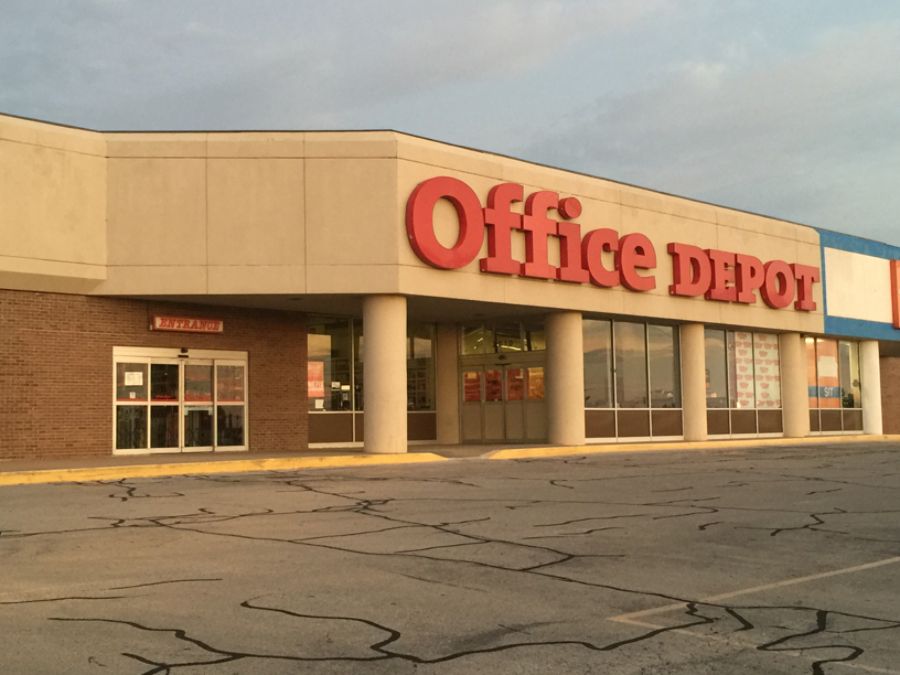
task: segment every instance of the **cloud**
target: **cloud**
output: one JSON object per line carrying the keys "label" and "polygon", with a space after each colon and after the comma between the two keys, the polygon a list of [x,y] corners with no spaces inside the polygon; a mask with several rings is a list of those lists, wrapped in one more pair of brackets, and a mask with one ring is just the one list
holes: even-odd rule
{"label": "cloud", "polygon": [[62,118],[102,127],[204,127],[327,126],[348,117],[346,112],[407,96],[426,96],[435,89],[494,76],[513,77],[581,41],[628,26],[664,6],[664,0],[612,0],[600,4],[591,0],[550,0],[483,2],[478,0],[365,2],[212,1],[139,3],[127,0],[94,0],[79,3],[31,4],[13,0],[10,22],[0,29],[0,55],[9,66],[0,95],[0,106],[11,110],[64,111]]}
{"label": "cloud", "polygon": [[729,61],[728,54],[743,54],[741,48],[727,48],[726,58],[676,64],[669,75],[641,89],[597,100],[591,107],[562,121],[555,129],[518,152],[530,158],[716,202],[889,241],[900,245],[900,191],[895,190],[900,168],[900,23],[882,23],[824,32],[806,50],[785,54],[778,62],[757,67],[746,56]]}

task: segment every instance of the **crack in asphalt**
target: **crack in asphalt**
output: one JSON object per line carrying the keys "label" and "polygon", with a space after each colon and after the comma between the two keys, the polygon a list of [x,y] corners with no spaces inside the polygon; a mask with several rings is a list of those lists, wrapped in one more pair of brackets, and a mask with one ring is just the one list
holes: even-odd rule
{"label": "crack in asphalt", "polygon": [[[674,615],[672,625],[630,624],[652,629],[618,640],[539,639],[491,644],[512,635],[534,636],[529,632],[558,621],[504,622],[469,639],[483,644],[428,656],[399,648],[404,636],[400,628],[367,616],[312,613],[253,597],[238,604],[245,610],[278,614],[294,619],[371,629],[381,633],[377,640],[365,645],[370,655],[340,654],[320,656],[238,650],[201,639],[187,627],[165,627],[165,622],[97,615],[47,617],[49,621],[117,624],[139,631],[167,635],[206,654],[179,662],[132,650],[121,654],[148,667],[146,675],[255,659],[295,662],[366,662],[396,660],[418,665],[440,664],[469,657],[528,648],[575,647],[594,652],[610,652],[675,631],[710,630],[754,636],[757,652],[804,654],[814,675],[824,675],[829,664],[857,662],[866,652],[866,646],[850,636],[880,634],[900,628],[900,621],[812,606],[769,604],[741,604],[705,601],[658,590],[597,582],[564,574],[571,561],[628,557],[626,553],[576,553],[563,546],[536,545],[533,540],[572,539],[639,524],[701,516],[737,514],[775,514],[804,517],[808,522],[778,528],[739,524],[722,519],[697,524],[699,532],[715,526],[766,531],[771,538],[791,532],[834,534],[864,541],[891,541],[826,527],[830,521],[846,517],[900,513],[897,509],[849,509],[836,506],[813,511],[728,505],[720,494],[649,502],[594,499],[515,499],[475,496],[382,497],[369,494],[371,487],[395,481],[484,491],[486,486],[459,479],[272,472],[253,478],[193,476],[189,480],[232,484],[255,483],[284,488],[273,492],[305,494],[338,502],[299,510],[266,508],[235,513],[203,506],[186,513],[130,517],[84,516],[105,523],[101,526],[30,532],[2,528],[4,542],[50,535],[121,530],[127,528],[159,528],[217,538],[233,538],[393,560],[417,560],[464,568],[473,568],[616,593],[653,601],[669,601],[682,606],[667,613]],[[503,528],[494,515],[432,522],[396,514],[397,507],[425,502],[463,504],[509,511],[540,506],[639,509],[638,513],[594,515],[527,525],[533,529],[618,520],[628,523],[540,535],[497,536],[463,528],[486,523]],[[332,515],[351,514],[380,525],[338,534],[318,534],[294,538],[211,529],[215,525],[286,516]],[[753,472],[754,480],[731,480],[716,487],[727,491],[764,483],[822,482],[863,489],[899,489],[893,486],[780,472],[769,478],[751,467],[728,472]],[[137,484],[124,479],[80,484],[85,487],[116,488],[107,497],[121,503],[142,499],[184,498],[185,492],[155,490],[164,480]],[[457,540],[449,543],[398,549],[382,539],[388,550],[367,550],[359,547],[360,538],[389,532],[418,530]],[[141,596],[88,594],[45,598],[0,601],[1,606],[116,600]],[[228,582],[223,576],[155,580],[107,589],[118,591],[196,582]],[[609,477],[563,479],[509,478],[574,491]],[[425,583],[479,592],[489,589],[390,569],[393,574]],[[788,628],[765,618],[791,613],[801,625]],[[806,492],[806,496],[843,494],[845,486]],[[680,487],[649,491],[654,493],[681,492],[699,489],[681,482]],[[450,551],[472,551],[479,559],[441,556]],[[873,624],[837,629],[834,621],[851,620]],[[586,456],[560,463],[592,467]],[[623,468],[646,470],[644,462],[626,461]],[[708,461],[727,464],[740,458],[719,457]],[[489,552],[489,547],[502,547],[503,555]],[[686,472],[671,472],[684,481]],[[784,455],[783,459],[798,460],[798,455]],[[525,465],[544,460],[520,460]],[[770,630],[786,633],[772,637]]]}

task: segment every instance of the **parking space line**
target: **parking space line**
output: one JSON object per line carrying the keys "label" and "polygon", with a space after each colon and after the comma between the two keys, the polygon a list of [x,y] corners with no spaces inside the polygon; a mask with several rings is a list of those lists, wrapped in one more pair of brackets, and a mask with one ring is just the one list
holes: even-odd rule
{"label": "parking space line", "polygon": [[[747,588],[703,598],[697,601],[709,603],[760,592],[840,575],[849,574],[893,564],[900,562],[900,556],[893,557],[850,567],[801,577],[797,577],[762,585]],[[614,621],[627,622],[634,618],[650,616],[683,608],[685,603],[673,603],[668,605],[628,613],[609,618]]]}

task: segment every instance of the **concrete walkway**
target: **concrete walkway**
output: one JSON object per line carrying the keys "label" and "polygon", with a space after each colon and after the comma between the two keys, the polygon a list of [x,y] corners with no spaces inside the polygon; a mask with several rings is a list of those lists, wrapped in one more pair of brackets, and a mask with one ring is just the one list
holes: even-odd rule
{"label": "concrete walkway", "polygon": [[520,444],[470,445],[415,445],[403,454],[366,454],[359,448],[333,448],[296,452],[261,452],[175,453],[38,460],[34,459],[0,461],[0,486],[140,478],[179,475],[241,473],[247,472],[360,467],[376,465],[422,463],[479,459],[489,460],[518,459],[643,451],[697,451],[754,447],[846,444],[899,441],[900,435],[881,436],[860,435],[856,436],[824,436],[801,438],[759,438],[735,440],[647,442],[626,442],[572,446],[524,445]]}

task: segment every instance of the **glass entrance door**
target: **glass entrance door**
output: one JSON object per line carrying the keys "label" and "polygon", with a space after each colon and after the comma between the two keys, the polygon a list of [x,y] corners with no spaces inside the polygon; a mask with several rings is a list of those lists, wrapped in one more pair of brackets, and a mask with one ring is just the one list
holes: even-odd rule
{"label": "glass entrance door", "polygon": [[183,410],[184,432],[184,449],[192,451],[211,451],[213,447],[214,406],[213,393],[213,363],[209,361],[193,361],[184,365],[184,401]]}
{"label": "glass entrance door", "polygon": [[[148,356],[125,354],[117,355],[116,351],[136,352],[138,348],[115,348],[114,353],[114,453],[121,454],[175,452],[201,452],[247,449],[246,410],[246,359],[178,358],[178,352],[168,356],[173,350],[155,350],[159,355]],[[226,352],[237,355],[241,352]]]}
{"label": "glass entrance door", "polygon": [[162,452],[178,452],[181,447],[181,433],[179,424],[181,368],[179,362],[174,360],[157,360],[149,364],[150,370],[150,450]]}
{"label": "glass entrance door", "polygon": [[463,442],[497,442],[538,441],[546,438],[546,413],[544,403],[544,365],[536,363],[493,364],[466,366],[461,373],[462,387],[461,426]]}

